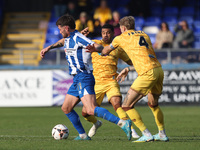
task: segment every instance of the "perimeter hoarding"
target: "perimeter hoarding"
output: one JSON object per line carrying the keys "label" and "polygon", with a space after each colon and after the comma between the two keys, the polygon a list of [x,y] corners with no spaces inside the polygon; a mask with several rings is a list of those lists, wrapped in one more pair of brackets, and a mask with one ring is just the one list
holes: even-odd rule
{"label": "perimeter hoarding", "polygon": [[[163,92],[159,100],[160,104],[181,105],[179,104],[187,105],[191,104],[196,105],[200,105],[200,71],[198,70],[187,70],[183,71],[164,71],[164,72]],[[126,93],[137,76],[137,72],[133,71],[129,73],[126,81],[120,84],[120,87],[123,97],[125,97]],[[147,97],[144,97],[143,99],[138,102],[141,104],[146,104],[147,100]]]}
{"label": "perimeter hoarding", "polygon": [[73,76],[70,76],[66,71],[58,70],[24,70],[22,71],[1,71],[0,74],[0,107],[31,107],[54,106],[58,106],[62,105],[63,102],[66,94],[73,81]]}
{"label": "perimeter hoarding", "polygon": [[[57,70],[33,70],[31,71],[27,70],[22,71],[0,71],[0,107],[29,107],[52,106],[61,106],[65,98],[67,92],[73,81],[73,76],[70,76],[67,71]],[[186,71],[164,71],[165,76],[164,78],[163,93],[160,99],[160,104],[168,105],[181,105],[179,104],[188,105],[200,105],[200,70],[188,70]],[[123,98],[124,98],[131,85],[136,78],[138,74],[134,71],[128,73],[128,75],[125,81],[120,84],[120,88]],[[146,105],[147,97],[145,97],[139,101],[139,104]],[[102,103],[108,103],[107,98],[105,97]]]}
{"label": "perimeter hoarding", "polygon": [[0,74],[0,106],[3,107],[16,107],[35,106],[51,106],[52,104],[52,85],[52,75],[51,71],[39,71],[33,70],[35,71],[1,71]]}

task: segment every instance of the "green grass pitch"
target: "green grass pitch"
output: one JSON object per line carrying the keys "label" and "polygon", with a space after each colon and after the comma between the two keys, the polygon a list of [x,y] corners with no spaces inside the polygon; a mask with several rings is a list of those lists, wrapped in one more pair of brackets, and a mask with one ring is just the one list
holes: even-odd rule
{"label": "green grass pitch", "polygon": [[[188,106],[189,107],[177,106],[163,106],[162,108],[165,118],[165,122],[166,132],[170,140],[169,142],[155,142],[157,141],[146,143],[133,143],[127,140],[125,133],[117,126],[100,118],[99,119],[103,121],[103,126],[98,131],[91,141],[75,141],[73,140],[78,134],[73,127],[71,123],[61,110],[60,107],[28,108],[0,108],[0,150],[196,150],[200,149],[200,107]],[[151,110],[146,106],[137,106],[136,108],[140,113],[144,122],[153,135],[158,132]],[[51,131],[54,126],[60,123],[65,124],[69,129],[70,134],[67,140],[54,140],[51,136]],[[81,107],[77,106],[75,109],[80,116],[83,125],[87,133],[92,125],[83,119],[81,115]],[[116,115],[116,114],[111,106],[105,106],[108,110]],[[135,127],[136,131],[141,135],[140,131]]]}

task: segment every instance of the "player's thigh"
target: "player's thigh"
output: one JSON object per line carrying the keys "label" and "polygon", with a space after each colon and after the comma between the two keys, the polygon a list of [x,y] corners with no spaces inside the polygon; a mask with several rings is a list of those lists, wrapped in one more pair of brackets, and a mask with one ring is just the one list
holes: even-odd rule
{"label": "player's thigh", "polygon": [[163,85],[164,73],[161,67],[157,68],[154,69],[154,74],[156,74],[157,79],[155,83],[149,92],[156,95],[160,95],[162,93]]}
{"label": "player's thigh", "polygon": [[108,101],[110,101],[112,97],[120,97],[121,99],[122,95],[121,97],[120,87],[118,83],[116,82],[109,82],[111,83],[107,84],[106,89],[106,96],[108,97]]}
{"label": "player's thigh", "polygon": [[103,84],[95,84],[95,88],[94,86],[95,92],[97,105],[100,106],[104,98],[106,92],[105,87]]}
{"label": "player's thigh", "polygon": [[61,108],[65,114],[67,114],[72,111],[72,110],[76,105],[76,104],[80,102],[80,99],[79,98],[72,95],[67,94],[65,97],[65,99]]}
{"label": "player's thigh", "polygon": [[164,73],[161,67],[157,68],[155,70],[157,74],[158,78],[157,82],[155,84],[149,92],[148,95],[148,103],[153,106],[154,106],[158,105],[158,101],[160,96],[162,93],[163,85]]}
{"label": "player's thigh", "polygon": [[142,75],[137,77],[131,86],[132,89],[139,93],[143,95],[147,95],[152,88],[156,83],[158,79],[157,74],[156,75],[154,69],[152,69]]}

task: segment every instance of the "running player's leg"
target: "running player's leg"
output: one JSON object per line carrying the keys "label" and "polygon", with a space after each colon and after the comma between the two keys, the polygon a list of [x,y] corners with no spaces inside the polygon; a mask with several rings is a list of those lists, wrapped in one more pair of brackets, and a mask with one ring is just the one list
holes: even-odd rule
{"label": "running player's leg", "polygon": [[125,110],[129,117],[135,124],[140,130],[142,132],[143,136],[139,139],[136,141],[141,142],[151,141],[153,140],[153,136],[152,135],[146,127],[143,122],[141,118],[141,117],[137,111],[134,107],[134,106],[143,96],[147,95],[147,94],[153,85],[153,80],[149,80],[149,76],[151,76],[152,72],[147,72],[146,74],[142,76],[138,76],[137,78],[132,85],[127,94],[122,105],[122,108]]}
{"label": "running player's leg", "polygon": [[[106,92],[103,92],[104,87],[103,86],[99,86],[95,84],[95,88],[96,100],[98,106],[100,106],[103,100],[105,93]],[[86,111],[86,109],[84,106],[82,110],[82,115],[84,118],[86,120],[92,123],[93,124],[97,123],[97,120],[95,116],[93,115],[88,115]]]}
{"label": "running player's leg", "polygon": [[143,96],[144,95],[140,94],[132,89],[130,88],[126,96],[122,105],[122,108],[125,110],[129,117],[140,130],[142,133],[144,135],[148,137],[152,138],[152,136],[148,129],[147,128],[142,120],[141,116],[140,115],[136,109],[135,110],[134,106]]}
{"label": "running player's leg", "polygon": [[78,140],[82,139],[89,140],[91,139],[87,136],[87,135],[80,121],[80,119],[78,115],[73,108],[77,105],[76,104],[80,102],[79,98],[72,95],[67,94],[65,98],[64,102],[61,108],[63,112],[64,112],[75,128],[78,132],[79,134],[79,138]]}
{"label": "running player's leg", "polygon": [[[88,136],[91,137],[95,135],[98,128],[102,126],[102,122],[100,120],[96,120],[98,119],[93,115],[88,115],[86,111],[86,109],[84,106],[82,110],[82,115],[84,118],[86,120],[92,123],[93,124],[88,133]],[[105,93],[104,91],[103,93],[103,89],[105,89],[101,86],[95,85],[96,101],[98,106],[100,106],[103,100]]]}
{"label": "running player's leg", "polygon": [[126,133],[129,140],[131,139],[131,128],[130,130],[131,123],[130,121],[126,121],[122,120],[111,113],[106,109],[98,106],[96,102],[96,98],[94,90],[94,86],[95,82],[94,78],[92,74],[81,74],[80,78],[79,79],[79,85],[78,83],[79,89],[79,96],[83,104],[86,109],[86,113],[89,115],[94,115],[98,117],[100,117],[106,120],[116,124],[122,128],[125,132]]}
{"label": "running player's leg", "polygon": [[111,113],[106,109],[101,107],[98,107],[96,103],[95,96],[96,95],[92,95],[89,94],[85,95],[81,98],[81,100],[82,102],[85,108],[86,108],[87,114],[92,115],[96,115],[94,116],[100,117],[106,120],[116,124],[123,129],[126,134],[127,134],[128,140],[131,140],[131,123],[128,119],[127,121],[122,120]]}
{"label": "running player's leg", "polygon": [[151,110],[154,116],[156,124],[158,128],[159,133],[155,135],[153,135],[155,140],[168,141],[169,141],[168,137],[166,135],[164,125],[164,118],[163,113],[159,106],[158,107],[158,103],[159,95],[157,95],[149,93],[148,96],[148,103],[149,107]]}
{"label": "running player's leg", "polygon": [[[109,102],[111,103],[114,109],[118,115],[120,119],[124,120],[128,120],[129,119],[125,111],[122,109],[121,104],[121,96],[115,96],[111,97]],[[135,138],[139,138],[140,137],[137,133],[133,127],[133,124],[131,127],[132,133],[132,137]]]}
{"label": "running player's leg", "polygon": [[164,125],[164,118],[163,113],[158,104],[159,98],[162,92],[163,82],[164,74],[162,68],[160,67],[155,69],[159,77],[156,84],[154,85],[148,94],[148,103],[149,107],[151,110],[154,116],[156,124],[158,128],[159,133],[155,135],[154,134],[154,139],[157,140],[167,141],[169,140],[167,136],[166,135]]}

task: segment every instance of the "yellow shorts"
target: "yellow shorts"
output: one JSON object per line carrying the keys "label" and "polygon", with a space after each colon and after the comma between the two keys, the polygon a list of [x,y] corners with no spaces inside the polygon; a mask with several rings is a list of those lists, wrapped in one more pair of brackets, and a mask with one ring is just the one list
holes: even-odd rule
{"label": "yellow shorts", "polygon": [[155,95],[160,95],[162,92],[163,85],[164,73],[161,67],[156,67],[158,68],[154,68],[150,70],[144,74],[140,76],[138,76],[131,86],[132,89],[144,95],[147,95],[148,93],[157,94]]}
{"label": "yellow shorts", "polygon": [[96,100],[98,105],[100,106],[102,102],[105,95],[105,93],[108,99],[109,102],[111,98],[111,97],[116,96],[120,96],[121,98],[120,88],[118,82],[114,81],[115,82],[109,82],[106,84],[102,84],[96,83],[95,86]]}

